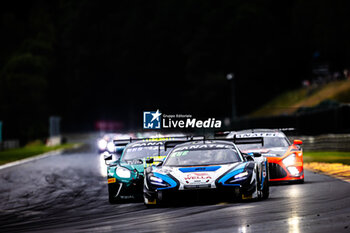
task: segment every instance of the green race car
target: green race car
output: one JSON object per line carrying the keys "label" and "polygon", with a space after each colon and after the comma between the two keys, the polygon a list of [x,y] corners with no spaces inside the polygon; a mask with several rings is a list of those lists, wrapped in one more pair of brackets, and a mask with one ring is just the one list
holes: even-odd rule
{"label": "green race car", "polygon": [[[116,161],[111,162],[107,164],[108,191],[109,193],[109,202],[113,204],[120,202],[123,200],[132,198],[141,200],[143,196],[144,169],[148,166],[152,166],[153,164],[146,163],[146,159],[154,158],[154,164],[158,163],[166,157],[168,151],[164,151],[164,142],[174,138],[153,138],[151,139],[131,139],[126,142],[125,140],[115,140],[115,146],[125,146],[124,150],[120,158]],[[106,155],[104,160],[111,160],[113,156]]]}

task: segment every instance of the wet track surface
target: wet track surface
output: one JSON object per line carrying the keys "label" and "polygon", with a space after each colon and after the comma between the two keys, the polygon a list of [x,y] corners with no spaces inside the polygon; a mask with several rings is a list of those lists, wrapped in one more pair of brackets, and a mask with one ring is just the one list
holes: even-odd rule
{"label": "wet track surface", "polygon": [[269,200],[259,202],[237,203],[194,204],[190,206],[176,206],[152,209],[146,209],[142,203],[130,203],[110,205],[108,201],[106,178],[102,175],[105,171],[102,161],[94,148],[84,147],[78,150],[67,152],[13,167],[0,170],[0,232],[214,232],[350,232],[350,184],[324,175],[306,172],[305,184],[272,186]]}

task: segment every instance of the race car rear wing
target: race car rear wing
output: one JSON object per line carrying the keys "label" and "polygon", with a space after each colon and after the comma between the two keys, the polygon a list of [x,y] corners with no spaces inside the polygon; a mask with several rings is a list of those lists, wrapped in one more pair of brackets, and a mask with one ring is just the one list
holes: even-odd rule
{"label": "race car rear wing", "polygon": [[238,145],[239,144],[261,144],[263,147],[264,143],[264,138],[262,137],[245,137],[247,138],[236,137],[236,133],[233,137],[234,138],[222,138],[208,139],[206,140],[223,141],[229,141],[233,142],[233,143]]}
{"label": "race car rear wing", "polygon": [[128,144],[132,142],[138,141],[140,140],[131,138],[129,139],[123,139],[113,140],[115,146],[117,147],[121,147],[125,146],[124,147]]}
{"label": "race car rear wing", "polygon": [[164,144],[165,152],[168,148],[172,148],[175,147],[175,146],[186,142],[195,141],[228,141],[233,142],[233,143],[238,145],[247,144],[262,144],[260,145],[264,146],[264,141],[263,137],[259,137],[241,138],[237,138],[235,134],[233,138],[213,139],[204,139],[206,138],[202,136],[196,137],[194,137],[188,140],[182,140],[166,141]]}
{"label": "race car rear wing", "polygon": [[205,140],[205,136],[192,136],[190,137],[185,140],[176,140],[166,141],[164,144],[164,148],[165,152],[168,148],[172,148],[175,147],[175,146],[186,142],[195,141],[201,141]]}
{"label": "race car rear wing", "polygon": [[292,132],[297,130],[294,128],[255,128],[257,129],[252,128],[252,129],[241,130],[237,131],[218,131],[214,133],[214,136],[215,138],[220,137],[226,137],[230,134],[233,134],[244,133],[241,131],[245,131],[247,133],[261,133],[273,131],[279,132],[277,131],[286,132]]}
{"label": "race car rear wing", "polygon": [[143,141],[147,142],[156,141],[181,141],[182,143],[191,140],[193,140],[193,138],[200,139],[196,136],[197,137],[191,136],[176,136],[174,137],[168,137],[150,138],[134,138],[130,137],[129,139],[121,139],[113,140],[115,146],[118,147],[124,147],[130,143],[134,142]]}
{"label": "race car rear wing", "polygon": [[230,139],[234,142],[232,143],[234,143],[238,145],[239,144],[262,144],[260,145],[264,146],[264,138],[262,137],[257,137],[241,138],[237,138],[235,134],[233,138]]}

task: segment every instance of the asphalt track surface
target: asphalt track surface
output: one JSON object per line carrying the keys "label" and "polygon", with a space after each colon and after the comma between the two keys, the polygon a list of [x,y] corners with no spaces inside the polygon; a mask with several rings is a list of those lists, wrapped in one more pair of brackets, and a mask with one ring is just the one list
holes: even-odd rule
{"label": "asphalt track surface", "polygon": [[324,175],[306,172],[305,184],[271,186],[271,194],[269,200],[258,202],[236,203],[194,203],[190,205],[185,205],[148,209],[141,202],[134,202],[112,205],[108,204],[106,178],[102,176],[105,171],[101,158],[92,146],[91,146],[0,170],[0,232],[171,232],[318,232],[350,232],[350,184]]}

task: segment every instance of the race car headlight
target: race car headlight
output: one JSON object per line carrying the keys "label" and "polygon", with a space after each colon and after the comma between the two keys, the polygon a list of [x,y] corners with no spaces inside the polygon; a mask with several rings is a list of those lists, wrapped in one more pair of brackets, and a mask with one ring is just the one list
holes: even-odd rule
{"label": "race car headlight", "polygon": [[155,185],[156,186],[161,186],[165,187],[170,185],[169,184],[160,178],[154,176],[150,176],[149,179],[151,184]]}
{"label": "race car headlight", "polygon": [[104,139],[100,139],[98,142],[98,146],[100,150],[105,150],[107,146],[107,141]]}
{"label": "race car headlight", "polygon": [[300,175],[299,171],[296,167],[292,166],[287,168],[291,175],[294,176],[299,176]]}
{"label": "race car headlight", "polygon": [[292,154],[290,155],[284,159],[282,161],[285,166],[289,166],[295,164],[295,160],[296,158],[295,154]]}
{"label": "race car headlight", "polygon": [[249,175],[248,171],[244,171],[240,173],[239,173],[236,175],[227,180],[225,183],[232,183],[239,182],[245,180],[248,176]]}
{"label": "race car headlight", "polygon": [[107,146],[107,150],[112,153],[113,152],[115,152],[115,147],[113,142],[108,142]]}
{"label": "race car headlight", "polygon": [[118,176],[122,178],[129,178],[131,177],[131,173],[130,170],[127,169],[123,167],[118,167],[116,170],[117,177]]}
{"label": "race car headlight", "polygon": [[249,172],[245,171],[241,173],[239,173],[239,174],[234,176],[235,179],[239,179],[248,175],[248,173]]}

